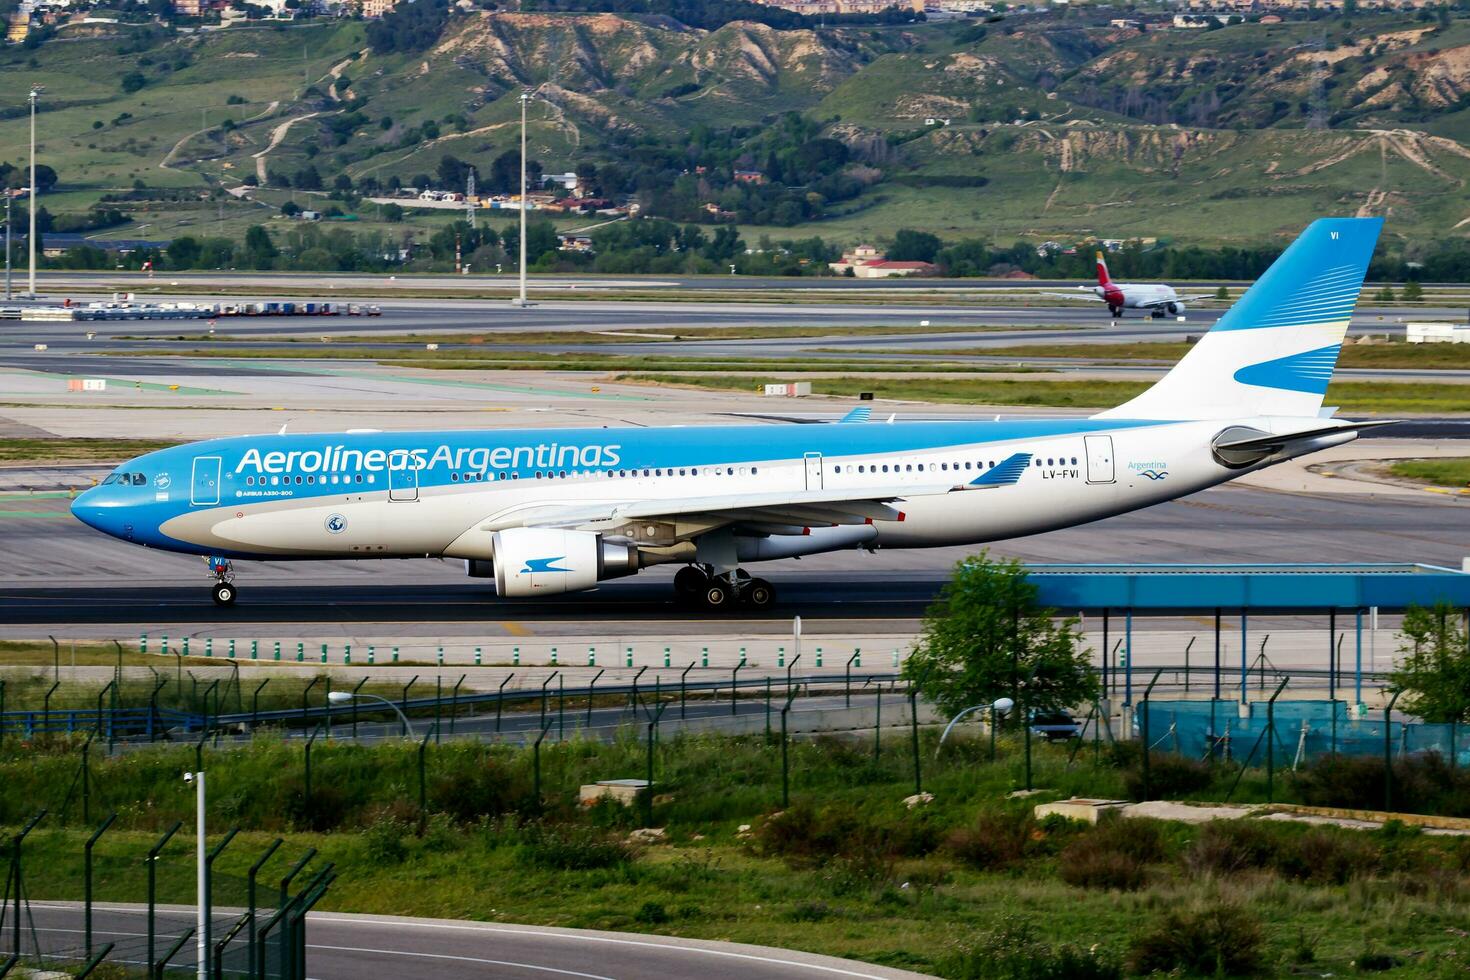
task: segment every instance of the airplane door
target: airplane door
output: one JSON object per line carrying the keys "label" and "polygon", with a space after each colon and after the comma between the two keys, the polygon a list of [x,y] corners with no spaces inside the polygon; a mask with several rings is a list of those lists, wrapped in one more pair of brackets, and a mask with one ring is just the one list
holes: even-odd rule
{"label": "airplane door", "polygon": [[822,455],[818,453],[806,453],[804,458],[805,462],[805,489],[810,490],[818,490],[823,488],[823,476]]}
{"label": "airplane door", "polygon": [[418,470],[415,465],[415,460],[408,453],[399,451],[390,455],[388,476],[389,488],[389,501],[416,501],[418,497]]}
{"label": "airplane door", "polygon": [[1104,435],[1091,435],[1084,437],[1087,467],[1087,483],[1102,484],[1115,482],[1112,437]]}
{"label": "airplane door", "polygon": [[221,457],[215,456],[196,457],[193,463],[191,491],[191,504],[196,505],[218,505],[220,498]]}

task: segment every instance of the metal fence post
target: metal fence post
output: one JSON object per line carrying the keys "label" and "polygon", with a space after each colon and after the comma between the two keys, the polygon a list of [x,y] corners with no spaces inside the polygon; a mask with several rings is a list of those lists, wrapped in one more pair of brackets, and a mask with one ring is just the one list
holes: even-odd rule
{"label": "metal fence post", "polygon": [[303,728],[307,725],[309,719],[308,696],[311,691],[321,679],[319,676],[313,678],[303,691],[301,697],[301,716]]}
{"label": "metal fence post", "polygon": [[[402,710],[402,716],[406,719],[408,711],[408,699],[409,693],[412,687],[419,679],[419,675],[414,675],[407,684],[403,687],[401,700]],[[407,736],[408,732],[406,727],[402,735]]]}
{"label": "metal fence post", "polygon": [[147,963],[150,969],[155,962],[156,926],[156,865],[159,853],[172,837],[182,827],[182,821],[176,821],[148,851],[146,860],[147,864]]}
{"label": "metal fence post", "polygon": [[851,668],[859,653],[855,650],[854,654],[846,661],[844,676],[844,686],[845,708],[851,708]]}
{"label": "metal fence post", "polygon": [[792,672],[796,664],[800,661],[802,654],[798,651],[786,668],[786,692],[789,699],[792,695]]}
{"label": "metal fence post", "polygon": [[1268,803],[1274,801],[1274,745],[1275,741],[1274,718],[1274,704],[1287,685],[1290,677],[1284,677],[1267,703],[1267,793]]}
{"label": "metal fence post", "polygon": [[202,916],[204,935],[204,954],[206,958],[212,946],[212,864],[239,832],[240,827],[231,827],[222,840],[206,854],[203,872],[204,887],[202,898],[204,907]]}
{"label": "metal fence post", "polygon": [[1142,698],[1142,716],[1141,720],[1142,750],[1141,768],[1142,798],[1147,801],[1150,797],[1151,785],[1151,735],[1149,711],[1149,704],[1152,691],[1159,680],[1163,670],[1159,669],[1155,674],[1146,688]]}
{"label": "metal fence post", "polygon": [[686,705],[686,679],[689,672],[695,665],[697,661],[691,661],[687,667],[681,672],[680,679],[680,714],[681,720],[687,718]]}
{"label": "metal fence post", "polygon": [[789,807],[789,770],[788,747],[788,728],[787,717],[795,696],[790,694],[780,713],[781,725],[781,754],[782,776],[782,806],[783,810]]}
{"label": "metal fence post", "polygon": [[258,904],[257,899],[257,880],[259,872],[283,843],[282,838],[276,838],[267,848],[257,861],[247,870],[247,896],[248,940],[249,944],[248,959],[248,973],[253,978],[256,972],[255,953],[256,916]]}
{"label": "metal fence post", "polygon": [[549,685],[552,680],[556,679],[560,672],[556,670],[544,680],[541,686],[540,711],[540,723],[545,726],[548,712]]}
{"label": "metal fence post", "polygon": [[93,892],[93,852],[96,844],[102,835],[116,819],[116,811],[107,816],[102,823],[87,840],[84,846],[84,938],[86,956],[90,956],[92,952],[93,935],[92,922]]}
{"label": "metal fence post", "polygon": [[733,668],[732,673],[731,706],[731,712],[732,716],[736,715],[738,710],[737,706],[738,694],[738,673],[745,665],[743,660]]}
{"label": "metal fence post", "polygon": [[369,676],[365,674],[354,687],[352,691],[353,696],[352,701],[351,731],[353,740],[357,740],[358,730],[358,718],[359,710],[357,697],[361,689],[369,681]]}
{"label": "metal fence post", "polygon": [[252,697],[251,727],[252,737],[258,724],[258,704],[260,693],[271,680],[268,676],[254,689]]}
{"label": "metal fence post", "polygon": [[497,690],[495,730],[498,734],[501,730],[502,713],[504,696],[503,693],[505,687],[515,675],[514,671],[503,679]]}
{"label": "metal fence post", "polygon": [[306,742],[304,749],[304,804],[303,809],[310,820],[312,806],[312,773],[311,756],[314,743],[321,730],[320,723],[312,731]]}
{"label": "metal fence post", "polygon": [[50,711],[49,704],[51,697],[60,685],[58,680],[46,693],[43,700],[43,715],[42,732],[49,735],[50,731]]}
{"label": "metal fence post", "polygon": [[656,714],[651,712],[652,716],[648,723],[646,757],[646,782],[644,806],[645,827],[653,827],[654,769],[654,751],[657,740],[657,731],[661,718],[666,706],[659,702]]}
{"label": "metal fence post", "polygon": [[458,697],[460,689],[467,678],[467,674],[462,674],[461,678],[457,681],[452,690],[452,699],[450,729],[452,735],[455,731],[458,711]]}
{"label": "metal fence post", "polygon": [[543,725],[533,745],[533,803],[539,813],[542,808],[540,750],[541,744],[550,729],[550,723]]}
{"label": "metal fence post", "polygon": [[21,956],[23,935],[21,916],[21,907],[23,899],[22,857],[22,845],[25,838],[44,817],[48,811],[42,808],[12,839],[11,863],[12,867],[11,877],[14,883],[13,897],[14,905],[14,940],[13,953],[17,959]]}
{"label": "metal fence post", "polygon": [[588,699],[586,716],[586,720],[584,726],[584,733],[591,728],[592,723],[595,685],[597,681],[605,672],[605,668],[601,668],[588,684]]}
{"label": "metal fence post", "polygon": [[917,710],[918,684],[911,681],[909,695],[911,714],[911,741],[914,769],[915,796],[922,793],[922,786]]}
{"label": "metal fence post", "polygon": [[1402,691],[1394,692],[1384,712],[1384,757],[1385,771],[1384,812],[1389,813],[1393,812],[1392,802],[1393,790],[1392,749],[1391,726],[1391,713]]}
{"label": "metal fence post", "polygon": [[425,735],[419,746],[417,755],[419,791],[419,803],[418,836],[422,837],[426,831],[427,808],[426,773],[426,749],[431,736],[435,736],[437,741],[438,722]]}

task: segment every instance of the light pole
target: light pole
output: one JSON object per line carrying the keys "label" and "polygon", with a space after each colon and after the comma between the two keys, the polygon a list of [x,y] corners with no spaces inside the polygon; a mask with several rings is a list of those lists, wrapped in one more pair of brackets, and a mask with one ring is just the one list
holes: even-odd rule
{"label": "light pole", "polygon": [[5,191],[6,196],[5,225],[5,297],[8,302],[13,299],[12,284],[11,230],[13,224],[11,219],[13,196],[11,189],[7,187]]}
{"label": "light pole", "polygon": [[207,888],[206,799],[205,774],[202,770],[185,774],[185,782],[193,782],[196,792],[196,950],[198,980],[209,980],[208,931],[206,894]]}
{"label": "light pole", "polygon": [[514,306],[527,307],[527,211],[528,207],[527,190],[527,108],[530,97],[529,91],[523,91],[520,96],[521,113],[520,194],[519,272],[519,294]]}
{"label": "light pole", "polygon": [[30,114],[30,171],[28,248],[29,254],[29,298],[36,299],[36,239],[37,177],[35,123],[37,103],[39,96],[43,90],[43,86],[33,84],[28,95]]}
{"label": "light pole", "polygon": [[408,737],[413,737],[413,730],[406,716],[396,704],[382,697],[376,695],[339,690],[335,690],[328,693],[328,702],[334,704],[345,704],[355,699],[360,700],[371,700],[380,702],[389,707],[398,715],[403,725],[405,733]]}

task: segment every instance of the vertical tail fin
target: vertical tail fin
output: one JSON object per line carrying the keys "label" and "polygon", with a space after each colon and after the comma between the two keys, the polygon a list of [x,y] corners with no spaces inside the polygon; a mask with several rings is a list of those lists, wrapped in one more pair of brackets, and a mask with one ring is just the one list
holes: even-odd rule
{"label": "vertical tail fin", "polygon": [[1095,252],[1096,266],[1096,273],[1099,286],[1106,287],[1111,284],[1111,280],[1108,268],[1102,252]]}
{"label": "vertical tail fin", "polygon": [[1099,418],[1190,420],[1271,415],[1313,417],[1318,414],[1382,226],[1382,218],[1334,218],[1315,220],[1162,380],[1130,402],[1099,414]]}

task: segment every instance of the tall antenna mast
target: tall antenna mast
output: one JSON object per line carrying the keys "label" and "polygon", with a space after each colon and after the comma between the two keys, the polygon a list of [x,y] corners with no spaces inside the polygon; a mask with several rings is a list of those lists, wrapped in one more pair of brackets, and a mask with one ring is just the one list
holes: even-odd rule
{"label": "tall antenna mast", "polygon": [[466,199],[468,215],[468,223],[471,229],[476,228],[476,203],[474,199],[476,191],[475,182],[475,172],[473,168],[470,168],[467,178],[467,186]]}

